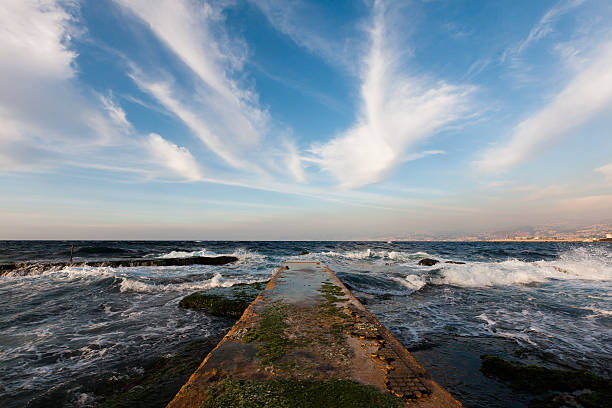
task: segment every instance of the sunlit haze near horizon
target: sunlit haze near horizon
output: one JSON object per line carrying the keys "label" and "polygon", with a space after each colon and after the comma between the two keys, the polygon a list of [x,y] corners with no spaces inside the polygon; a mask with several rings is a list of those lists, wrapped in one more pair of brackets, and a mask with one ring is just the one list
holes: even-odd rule
{"label": "sunlit haze near horizon", "polygon": [[457,0],[386,1],[180,0],[2,0],[0,10],[0,239],[351,239],[473,233],[538,225],[582,225],[612,221],[612,1],[587,0],[480,2]]}

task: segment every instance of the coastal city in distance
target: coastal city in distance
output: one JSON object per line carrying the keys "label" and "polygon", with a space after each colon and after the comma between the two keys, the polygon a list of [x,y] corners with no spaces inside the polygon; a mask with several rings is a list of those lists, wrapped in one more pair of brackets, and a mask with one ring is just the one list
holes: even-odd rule
{"label": "coastal city in distance", "polygon": [[591,224],[578,227],[573,227],[554,224],[539,225],[531,227],[527,226],[509,230],[487,231],[479,233],[469,234],[454,233],[438,234],[409,234],[399,237],[390,237],[376,239],[393,242],[399,241],[463,241],[520,242],[612,242],[612,222],[605,222],[603,223]]}

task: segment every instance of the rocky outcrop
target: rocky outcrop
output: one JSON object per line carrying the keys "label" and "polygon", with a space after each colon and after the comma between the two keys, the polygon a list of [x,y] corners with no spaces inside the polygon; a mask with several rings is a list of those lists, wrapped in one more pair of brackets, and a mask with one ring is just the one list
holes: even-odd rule
{"label": "rocky outcrop", "polygon": [[128,267],[151,266],[176,266],[199,265],[223,265],[238,261],[238,258],[234,256],[219,256],[215,257],[200,257],[178,258],[140,259],[107,260],[101,261],[75,262],[73,263],[67,262],[43,263],[15,263],[0,265],[0,276],[9,274],[14,275],[35,275],[50,269],[56,269],[70,266],[81,267],[85,266],[94,267]]}
{"label": "rocky outcrop", "polygon": [[423,258],[425,259],[421,259],[418,263],[418,265],[425,266],[432,266],[438,264],[440,261],[434,259],[428,258]]}

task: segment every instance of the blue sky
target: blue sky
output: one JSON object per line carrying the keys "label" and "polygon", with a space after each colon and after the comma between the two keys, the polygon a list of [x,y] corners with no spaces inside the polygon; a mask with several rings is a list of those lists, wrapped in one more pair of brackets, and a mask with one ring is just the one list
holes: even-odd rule
{"label": "blue sky", "polygon": [[612,3],[606,0],[509,1],[489,2],[452,0],[404,1],[158,0],[7,0],[0,2],[0,239],[349,239],[504,230],[528,225],[593,223],[612,220]]}

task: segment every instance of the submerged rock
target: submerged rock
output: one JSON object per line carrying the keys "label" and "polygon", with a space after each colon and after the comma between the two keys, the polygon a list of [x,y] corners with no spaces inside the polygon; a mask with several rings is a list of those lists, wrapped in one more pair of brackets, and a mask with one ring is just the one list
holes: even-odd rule
{"label": "submerged rock", "polygon": [[244,311],[257,296],[262,289],[267,285],[267,281],[246,284],[248,283],[240,283],[227,288],[216,288],[209,290],[205,293],[197,292],[191,294],[182,299],[179,303],[179,307],[196,310],[201,310],[216,316],[233,318],[237,319],[241,317]]}
{"label": "submerged rock", "polygon": [[465,262],[457,261],[445,261],[446,264],[458,264],[462,265],[466,263]]}
{"label": "submerged rock", "polygon": [[224,317],[239,318],[250,304],[251,303],[238,299],[232,299],[218,295],[204,294],[196,292],[187,296],[180,301],[179,307],[190,309],[203,310],[213,315]]}
{"label": "submerged rock", "polygon": [[49,269],[66,267],[70,266],[75,267],[82,267],[86,266],[93,267],[129,267],[152,266],[177,266],[200,265],[224,265],[238,261],[238,258],[234,256],[221,256],[209,257],[197,256],[199,257],[177,258],[137,259],[110,260],[100,261],[76,262],[35,263],[31,262],[4,264],[0,264],[0,276],[9,275],[28,276],[26,275],[38,274]]}
{"label": "submerged rock", "polygon": [[534,394],[540,394],[548,392],[555,392],[574,393],[581,390],[580,395],[568,394],[553,394],[542,400],[534,400],[529,404],[529,408],[542,407],[551,408],[569,406],[591,408],[607,406],[612,406],[612,381],[585,371],[550,369],[534,365],[526,365],[509,362],[496,356],[484,355],[482,359],[481,370],[485,375],[494,376],[508,383],[511,388],[518,391],[524,391]]}
{"label": "submerged rock", "polygon": [[308,251],[304,251],[306,250],[302,251],[297,255],[300,256],[307,255],[311,253]]}
{"label": "submerged rock", "polygon": [[78,402],[82,402],[83,396],[87,396],[88,400],[78,406],[106,408],[164,408],[198,367],[206,356],[218,343],[225,333],[220,334],[193,341],[187,344],[177,344],[173,353],[132,364],[143,367],[141,372],[130,370],[103,373],[57,385],[50,390],[32,399],[25,407],[30,408],[44,408],[66,406],[75,406],[75,391],[82,396]]}
{"label": "submerged rock", "polygon": [[421,259],[418,263],[418,265],[425,266],[432,266],[439,263],[439,261],[434,259],[428,258],[423,258],[425,259]]}

